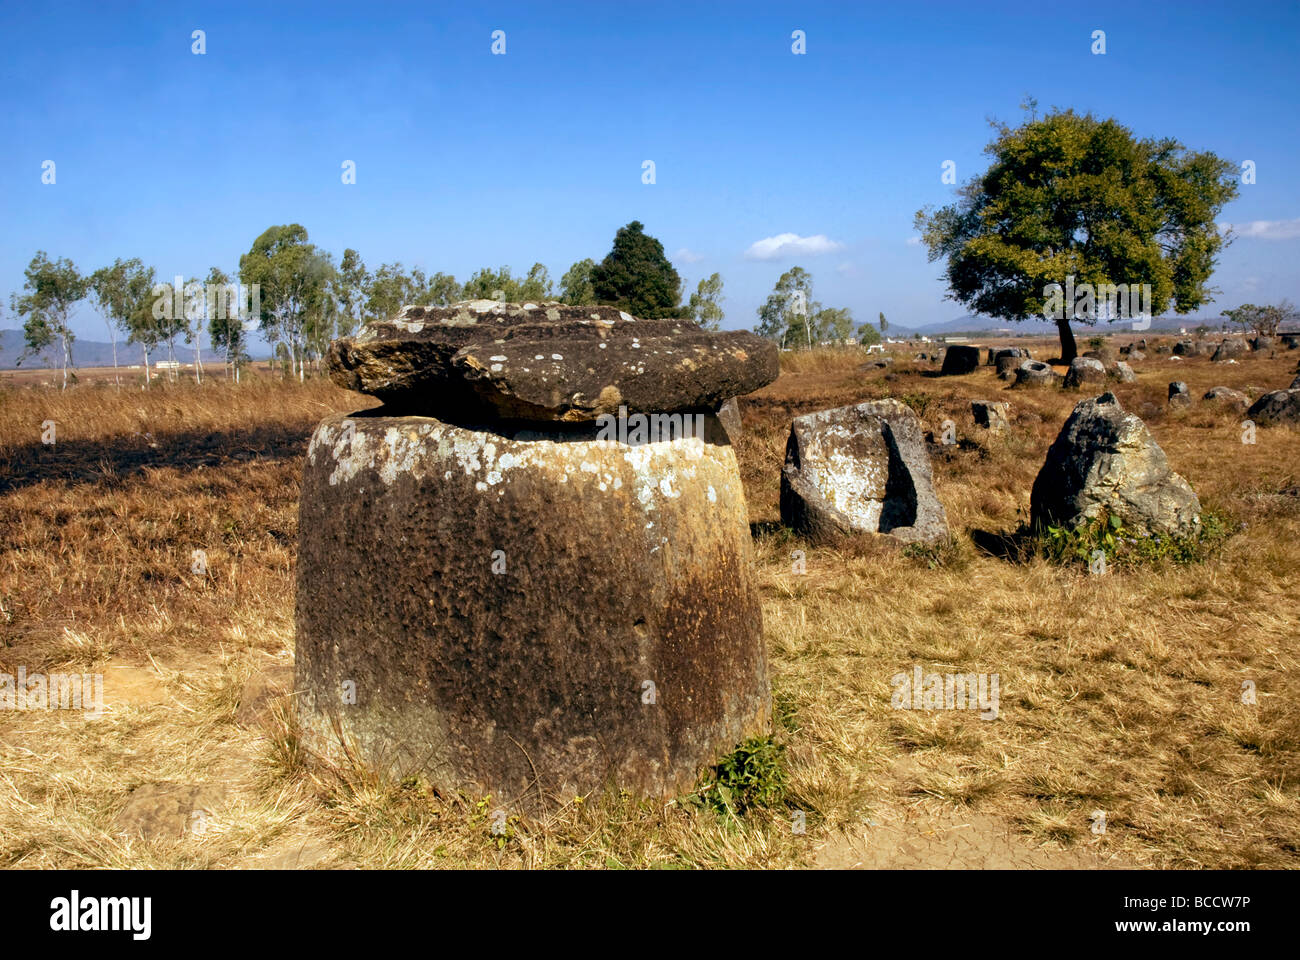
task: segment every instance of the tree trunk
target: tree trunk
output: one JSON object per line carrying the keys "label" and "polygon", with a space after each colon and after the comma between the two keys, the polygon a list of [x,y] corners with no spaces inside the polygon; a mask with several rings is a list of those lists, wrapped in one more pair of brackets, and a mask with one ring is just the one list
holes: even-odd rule
{"label": "tree trunk", "polygon": [[1077,356],[1077,345],[1067,317],[1056,319],[1059,333],[1061,346],[1061,361],[1068,366]]}

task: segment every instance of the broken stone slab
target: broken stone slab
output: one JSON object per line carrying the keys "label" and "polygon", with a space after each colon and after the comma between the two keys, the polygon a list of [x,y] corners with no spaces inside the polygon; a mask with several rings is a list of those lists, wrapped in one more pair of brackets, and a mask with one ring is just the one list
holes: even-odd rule
{"label": "broken stone slab", "polygon": [[655,797],[674,796],[693,787],[698,772],[748,737],[770,732],[771,701],[759,596],[750,571],[750,529],[735,455],[713,413],[691,415],[691,431],[649,441],[639,414],[628,415],[622,439],[599,436],[610,424],[478,430],[427,417],[383,415],[382,410],[326,418],[314,432],[305,461],[300,509],[296,615],[296,688],[304,737],[314,751],[338,757],[344,741],[367,765],[399,777],[420,773],[441,792],[463,790],[524,808],[612,786]]}
{"label": "broken stone slab", "polygon": [[1195,532],[1199,525],[1200,503],[1188,483],[1170,468],[1165,455],[1139,417],[1124,411],[1115,395],[1108,393],[1078,403],[1047,453],[1046,460],[1035,481],[1031,493],[1031,521],[1037,525],[1077,526],[1100,516],[1103,512],[1120,518],[1129,529],[1141,535],[1158,534],[1184,536]]}
{"label": "broken stone slab", "polygon": [[1009,403],[1005,402],[971,401],[972,414],[976,425],[987,429],[991,432],[1000,433],[1006,433],[1009,428],[1008,416],[1010,407]]}
{"label": "broken stone slab", "polygon": [[1137,381],[1136,375],[1131,366],[1126,361],[1112,361],[1112,362],[1107,368],[1107,377],[1122,383],[1129,383]]}
{"label": "broken stone slab", "polygon": [[952,345],[946,348],[941,369],[941,376],[971,374],[980,367],[980,356],[978,347],[966,345]]}
{"label": "broken stone slab", "polygon": [[1264,425],[1277,425],[1281,424],[1300,425],[1300,389],[1294,386],[1290,389],[1270,392],[1260,397],[1247,411],[1248,417]]}
{"label": "broken stone slab", "polygon": [[1250,348],[1243,338],[1225,338],[1214,352],[1211,358],[1211,362],[1219,363],[1243,357],[1248,353]]}
{"label": "broken stone slab", "polygon": [[732,443],[739,438],[743,430],[741,414],[738,399],[733,397],[729,399],[718,408],[717,416]]}
{"label": "broken stone slab", "polygon": [[910,407],[893,398],[804,415],[793,420],[781,479],[780,508],[782,521],[814,543],[853,533],[882,533],[905,542],[938,542],[949,536],[945,510],[933,492],[932,470],[919,420]]}
{"label": "broken stone slab", "polygon": [[328,352],[331,376],[340,386],[379,397],[393,413],[432,415],[468,425],[499,420],[589,422],[625,407],[632,413],[714,410],[729,398],[748,393],[773,381],[779,373],[776,343],[746,331],[708,332],[689,320],[640,320],[611,307],[500,303],[481,299],[444,307],[406,306],[394,320],[367,325],[357,336],[333,341]]}
{"label": "broken stone slab", "polygon": [[1204,394],[1203,399],[1209,401],[1215,402],[1240,412],[1245,412],[1250,403],[1248,396],[1243,392],[1223,386],[1216,386]]}

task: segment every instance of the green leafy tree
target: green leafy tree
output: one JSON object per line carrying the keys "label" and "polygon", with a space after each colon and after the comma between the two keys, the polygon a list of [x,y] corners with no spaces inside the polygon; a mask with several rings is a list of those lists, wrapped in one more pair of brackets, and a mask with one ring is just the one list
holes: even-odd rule
{"label": "green leafy tree", "polygon": [[449,306],[464,298],[461,286],[452,275],[438,272],[428,279],[424,300],[426,305],[435,306]]}
{"label": "green leafy tree", "polygon": [[1257,336],[1268,337],[1275,337],[1282,323],[1300,319],[1300,313],[1289,300],[1283,300],[1279,304],[1267,305],[1244,304],[1234,309],[1222,311],[1224,318],[1241,327],[1243,331],[1253,333]]}
{"label": "green leafy tree", "polygon": [[811,347],[813,343],[810,316],[817,306],[812,302],[812,278],[803,268],[796,266],[781,275],[765,302],[758,310],[759,322],[756,331],[759,335],[775,340],[783,347]]}
{"label": "green leafy tree", "polygon": [[11,294],[11,309],[24,319],[25,357],[38,353],[57,342],[60,349],[63,390],[68,386],[69,370],[73,365],[71,348],[75,337],[68,324],[69,315],[73,306],[87,296],[88,283],[69,259],[61,258],[52,262],[44,251],[38,251],[25,270],[24,295]]}
{"label": "green leafy tree", "polygon": [[882,335],[886,334],[889,328],[889,324],[883,312],[879,312],[878,316],[879,324],[879,330]]}
{"label": "green leafy tree", "polygon": [[142,313],[147,314],[150,306],[153,271],[147,270],[137,257],[123,261],[119,258],[110,266],[97,269],[88,279],[88,286],[98,311],[104,320],[111,339],[115,382],[120,387],[117,349],[119,334],[130,335],[135,318]]}
{"label": "green leafy tree", "polygon": [[595,303],[595,295],[591,280],[591,274],[595,266],[594,260],[587,258],[574,263],[563,275],[560,282],[560,298],[563,303],[571,305],[589,305]]}
{"label": "green leafy tree", "polygon": [[370,282],[368,271],[358,252],[351,248],[346,248],[333,279],[331,292],[338,305],[338,333],[342,336],[351,335],[362,321],[366,297],[366,290]]}
{"label": "green leafy tree", "polygon": [[534,263],[527,275],[519,285],[518,296],[519,301],[535,302],[553,299],[553,292],[552,283],[547,269],[542,263]]}
{"label": "green leafy tree", "polygon": [[521,281],[512,275],[510,267],[503,266],[497,270],[482,268],[472,274],[463,286],[463,295],[465,299],[477,299],[496,300],[504,302],[517,302],[521,299],[522,291]]}
{"label": "green leafy tree", "polygon": [[832,308],[819,306],[812,320],[814,337],[816,342],[834,341],[844,341],[853,333],[853,320],[850,308]]}
{"label": "green leafy tree", "polygon": [[429,293],[429,280],[420,268],[412,268],[409,273],[400,262],[383,264],[375,270],[366,289],[365,318],[368,322],[383,321],[393,318],[404,306],[425,303]]}
{"label": "green leafy tree", "polygon": [[649,319],[676,317],[679,313],[681,279],[665,255],[660,241],[644,233],[644,227],[640,222],[634,221],[617,231],[611,251],[602,262],[592,268],[590,276],[594,298],[597,303],[613,305],[636,316]]}
{"label": "green leafy tree", "polygon": [[882,336],[876,327],[867,322],[858,327],[857,334],[859,344],[864,347],[882,342]]}
{"label": "green leafy tree", "polygon": [[[247,335],[244,320],[240,315],[238,302],[232,302],[232,297],[224,296],[219,300],[213,296],[208,299],[208,309],[207,324],[212,348],[223,355],[227,378],[240,383],[240,369],[249,359],[246,351]],[[210,270],[207,281],[211,290],[228,289],[231,283],[230,277],[214,265]]]}
{"label": "green leafy tree", "polygon": [[261,311],[260,324],[269,341],[286,343],[289,371],[305,379],[306,327],[312,307],[321,303],[320,285],[329,285],[334,269],[329,256],[309,242],[307,230],[299,224],[271,226],[255,240],[249,252],[240,257],[239,276],[244,284],[258,283],[261,290]]}
{"label": "green leafy tree", "polygon": [[1070,277],[1075,285],[1150,284],[1152,316],[1173,308],[1183,314],[1209,301],[1208,280],[1224,242],[1215,223],[1218,212],[1236,193],[1235,164],[1208,152],[1189,152],[1174,139],[1138,139],[1113,119],[1101,120],[1067,110],[1032,117],[1016,128],[995,124],[996,136],[985,150],[993,159],[988,171],[961,187],[958,202],[938,210],[922,209],[915,217],[931,261],[945,259],[949,297],[978,313],[1015,322],[1037,315],[1056,320],[1064,361],[1072,360],[1078,353],[1069,320],[1098,317],[1091,296],[1055,310],[1053,302]]}
{"label": "green leafy tree", "polygon": [[700,281],[695,292],[691,294],[685,312],[706,330],[719,330],[725,315],[720,305],[722,298],[723,282],[719,274],[715,272],[709,277]]}

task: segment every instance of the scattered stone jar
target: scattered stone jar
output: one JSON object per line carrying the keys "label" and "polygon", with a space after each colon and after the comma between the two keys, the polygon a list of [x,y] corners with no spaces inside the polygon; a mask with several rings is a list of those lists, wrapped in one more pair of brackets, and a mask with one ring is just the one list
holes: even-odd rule
{"label": "scattered stone jar", "polygon": [[775,345],[748,333],[707,333],[686,320],[638,320],[613,308],[470,301],[445,308],[405,308],[398,317],[331,345],[329,363],[336,382],[384,398],[385,407],[323,420],[311,439],[304,472],[299,533],[296,682],[302,728],[313,749],[327,755],[351,754],[391,776],[424,775],[435,788],[538,806],[611,786],[657,797],[689,790],[701,768],[770,726],[771,699],[759,601],[750,570],[750,531],[736,459],[716,412],[724,402],[776,379]]}

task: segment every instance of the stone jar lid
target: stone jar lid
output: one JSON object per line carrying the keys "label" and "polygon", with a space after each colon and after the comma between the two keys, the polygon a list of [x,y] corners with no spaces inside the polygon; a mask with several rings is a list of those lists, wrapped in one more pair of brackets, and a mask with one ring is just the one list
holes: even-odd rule
{"label": "stone jar lid", "polygon": [[357,335],[332,342],[327,356],[331,376],[342,387],[378,397],[395,413],[427,414],[446,418],[584,423],[610,413],[659,413],[716,408],[729,398],[751,392],[775,380],[780,370],[776,343],[746,331],[711,332],[686,319],[642,320],[610,306],[574,306],[551,302],[517,304],[473,299],[445,307],[406,306],[391,320],[366,325]]}

